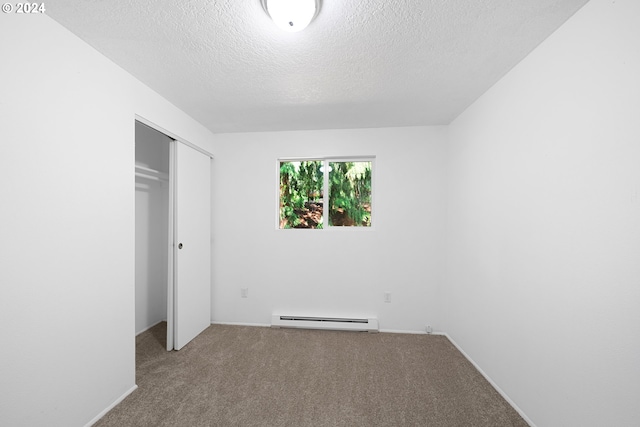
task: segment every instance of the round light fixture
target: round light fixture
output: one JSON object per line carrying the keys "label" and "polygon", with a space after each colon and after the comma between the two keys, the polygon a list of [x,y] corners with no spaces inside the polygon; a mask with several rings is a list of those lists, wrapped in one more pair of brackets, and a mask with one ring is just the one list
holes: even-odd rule
{"label": "round light fixture", "polygon": [[320,0],[260,0],[264,9],[278,27],[289,32],[295,32],[300,31],[307,27],[319,12],[320,6]]}

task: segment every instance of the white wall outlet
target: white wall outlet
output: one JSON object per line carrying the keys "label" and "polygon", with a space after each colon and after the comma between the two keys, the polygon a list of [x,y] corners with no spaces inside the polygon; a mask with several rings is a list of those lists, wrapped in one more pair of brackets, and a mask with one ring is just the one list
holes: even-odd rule
{"label": "white wall outlet", "polygon": [[426,333],[428,334],[432,334],[433,333],[433,329],[431,325],[427,325],[425,329],[426,329]]}
{"label": "white wall outlet", "polygon": [[248,288],[241,288],[241,297],[244,298],[248,298]]}
{"label": "white wall outlet", "polygon": [[386,303],[390,303],[391,301],[391,293],[389,292],[384,292],[384,302]]}

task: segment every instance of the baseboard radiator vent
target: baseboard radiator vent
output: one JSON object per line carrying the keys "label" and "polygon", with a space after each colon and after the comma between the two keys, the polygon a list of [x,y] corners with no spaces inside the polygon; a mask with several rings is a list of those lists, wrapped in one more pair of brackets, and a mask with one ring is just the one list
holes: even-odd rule
{"label": "baseboard radiator vent", "polygon": [[291,328],[314,329],[333,330],[356,331],[364,331],[372,333],[378,332],[378,320],[374,318],[341,318],[317,317],[273,315],[271,326],[273,328]]}

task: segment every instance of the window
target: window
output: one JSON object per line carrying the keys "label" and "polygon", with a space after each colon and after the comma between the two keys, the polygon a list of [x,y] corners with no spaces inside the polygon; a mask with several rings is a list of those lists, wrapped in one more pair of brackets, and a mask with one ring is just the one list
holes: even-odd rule
{"label": "window", "polygon": [[[372,158],[336,159],[324,159],[296,159],[279,161],[279,229],[302,228],[320,229],[330,227],[372,227]],[[326,205],[329,215],[324,214]]]}

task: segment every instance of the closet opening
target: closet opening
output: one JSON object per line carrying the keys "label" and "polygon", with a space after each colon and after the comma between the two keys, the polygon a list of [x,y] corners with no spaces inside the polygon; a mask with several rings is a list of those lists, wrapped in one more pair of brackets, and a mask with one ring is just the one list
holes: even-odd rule
{"label": "closet opening", "polygon": [[170,171],[171,147],[174,139],[136,120],[135,125],[135,332],[137,336],[146,331],[152,329],[150,336],[157,340],[157,345],[167,348],[168,295],[170,286],[172,241],[171,222],[171,194]]}

